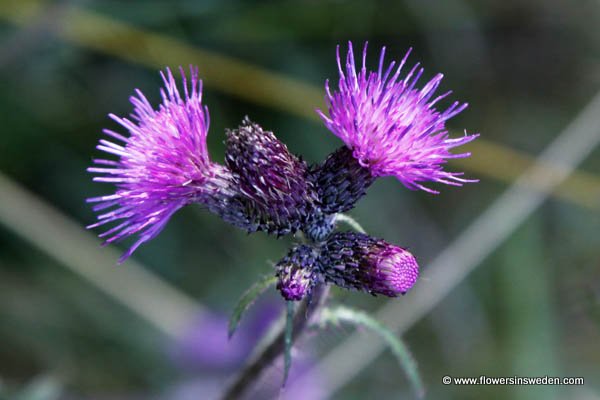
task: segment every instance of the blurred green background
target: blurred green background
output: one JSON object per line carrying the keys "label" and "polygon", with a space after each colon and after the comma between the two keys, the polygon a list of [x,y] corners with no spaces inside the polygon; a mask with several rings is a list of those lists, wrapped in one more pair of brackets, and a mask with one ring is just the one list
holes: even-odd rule
{"label": "blurred green background", "polygon": [[[244,234],[199,208],[189,207],[177,213],[157,239],[141,247],[125,265],[116,268],[117,248],[98,248],[100,241],[83,227],[95,219],[84,199],[108,191],[86,173],[102,128],[117,128],[106,114],[126,115],[132,110],[127,98],[139,87],[154,104],[158,103],[161,67],[198,64],[211,117],[209,145],[213,160],[223,160],[224,129],[237,126],[245,114],[271,131],[309,162],[318,162],[341,143],[317,120],[314,109],[323,105],[325,78],[336,79],[335,46],[352,39],[356,48],[370,41],[369,65],[376,66],[378,47],[388,46],[388,59],[401,59],[408,47],[414,47],[410,62],[422,61],[427,78],[440,71],[446,75],[441,90],[453,89],[453,98],[469,102],[470,108],[448,123],[454,133],[481,132],[481,139],[468,146],[474,156],[449,166],[481,181],[461,188],[443,187],[439,196],[407,190],[392,178],[379,180],[351,213],[369,233],[410,248],[425,269],[432,260],[443,274],[426,275],[407,297],[392,300],[416,318],[400,324],[427,386],[427,399],[600,399],[600,152],[595,146],[600,138],[600,104],[597,100],[579,125],[568,127],[600,89],[600,3],[596,1],[520,0],[380,1],[165,1],[88,0],[55,2],[0,0],[0,374],[0,398],[39,399],[202,399],[230,378],[241,361],[227,368],[182,366],[173,351],[198,320],[209,315],[227,316],[242,292],[285,253],[293,239]],[[341,399],[414,398],[392,355],[385,353],[350,374],[338,373],[339,390],[327,389],[328,375],[321,376],[322,394],[304,397]],[[584,376],[585,386],[442,386],[441,376]],[[514,182],[560,134],[566,147],[578,143],[587,129],[588,152],[573,160],[576,168],[555,190],[547,184],[564,172],[560,157],[551,156],[524,186]],[[353,332],[342,326],[308,338],[296,346],[312,365]],[[503,193],[511,189],[524,196],[541,196],[541,205],[518,216],[485,214],[493,205],[518,210]],[[375,312],[389,300],[336,290],[332,300]],[[468,245],[482,260],[462,252],[446,252],[448,260],[435,257],[474,230]],[[449,294],[418,310],[450,276]],[[276,387],[280,378],[277,367],[259,386]],[[272,292],[262,306],[283,303]],[[363,332],[358,338],[366,343],[376,339]],[[212,335],[197,327],[199,340]],[[357,361],[349,358],[341,370]],[[472,272],[462,281],[460,271]]]}

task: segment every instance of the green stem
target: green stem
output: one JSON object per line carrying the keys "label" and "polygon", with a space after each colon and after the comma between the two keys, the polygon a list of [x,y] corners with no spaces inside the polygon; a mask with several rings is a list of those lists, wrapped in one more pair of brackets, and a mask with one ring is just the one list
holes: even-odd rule
{"label": "green stem", "polygon": [[351,227],[351,228],[360,233],[366,234],[366,232],[362,226],[353,218],[345,214],[340,213],[335,215],[335,222],[341,222],[345,223]]}
{"label": "green stem", "polygon": [[[264,371],[268,367],[280,356],[284,353],[285,345],[285,325],[271,342],[269,342],[261,352],[259,352],[255,358],[251,360],[226,390],[221,398],[223,400],[236,400],[242,398],[243,395],[260,376]],[[301,302],[295,314],[293,322],[293,330],[292,343],[299,338],[310,321],[316,313],[323,305],[329,293],[329,287],[324,285],[318,285],[314,287],[310,301],[306,298]]]}

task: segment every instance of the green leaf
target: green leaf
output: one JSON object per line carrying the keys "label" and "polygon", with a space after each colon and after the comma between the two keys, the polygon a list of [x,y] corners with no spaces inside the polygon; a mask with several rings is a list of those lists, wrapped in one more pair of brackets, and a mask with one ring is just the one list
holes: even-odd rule
{"label": "green leaf", "polygon": [[378,321],[362,311],[341,306],[333,308],[326,308],[322,310],[319,322],[321,326],[328,324],[338,324],[342,322],[350,323],[354,325],[367,327],[379,335],[387,344],[398,360],[401,367],[405,372],[418,397],[421,398],[424,396],[424,386],[418,371],[416,363],[409,350],[402,340],[395,335],[394,332]]}
{"label": "green leaf", "polygon": [[244,293],[236,305],[229,321],[229,326],[228,330],[229,338],[231,338],[235,332],[243,315],[247,310],[256,300],[260,295],[276,282],[277,278],[272,275],[264,275],[251,287]]}
{"label": "green leaf", "polygon": [[360,233],[366,234],[366,232],[362,226],[353,218],[345,214],[340,213],[335,215],[335,222],[341,222],[345,223],[351,227],[351,228]]}
{"label": "green leaf", "polygon": [[284,348],[284,373],[282,386],[285,386],[288,376],[291,365],[292,359],[291,355],[292,347],[293,324],[294,318],[294,301],[287,301],[286,323],[285,325]]}

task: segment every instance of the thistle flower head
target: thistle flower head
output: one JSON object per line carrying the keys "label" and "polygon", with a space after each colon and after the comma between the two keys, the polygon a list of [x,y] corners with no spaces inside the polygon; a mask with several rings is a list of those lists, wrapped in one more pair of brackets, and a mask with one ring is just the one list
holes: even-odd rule
{"label": "thistle flower head", "polygon": [[300,245],[293,248],[276,266],[276,274],[278,278],[277,288],[285,299],[297,301],[302,299],[309,294],[317,278],[315,268],[316,254],[314,249],[306,245]]}
{"label": "thistle flower head", "polygon": [[227,131],[226,150],[226,164],[233,174],[234,184],[243,197],[247,210],[257,222],[257,229],[280,235],[292,233],[299,229],[310,212],[314,196],[311,184],[307,178],[308,168],[305,162],[289,152],[285,144],[278,140],[272,132],[264,130],[246,117],[237,129]]}
{"label": "thistle flower head", "polygon": [[184,71],[180,68],[183,84],[183,94],[178,90],[174,77],[169,69],[161,73],[165,88],[161,90],[162,104],[155,110],[139,89],[130,99],[135,109],[129,120],[110,113],[110,117],[129,132],[128,137],[107,129],[103,131],[111,140],[101,139],[97,148],[119,159],[94,159],[94,167],[88,168],[89,172],[95,173],[94,181],[116,184],[116,192],[107,195],[88,199],[90,203],[98,203],[92,208],[99,213],[98,222],[87,227],[92,228],[114,223],[113,227],[98,236],[105,238],[105,244],[138,234],[137,240],[121,258],[120,263],[131,255],[139,245],[155,237],[163,228],[173,213],[186,204],[198,201],[216,191],[225,170],[209,160],[206,142],[209,120],[208,110],[202,103],[202,87],[196,70],[191,68],[191,78],[188,83]]}
{"label": "thistle flower head", "polygon": [[361,70],[357,71],[351,42],[349,47],[344,66],[337,47],[337,60],[340,77],[337,90],[331,91],[327,82],[328,115],[321,111],[317,111],[327,127],[350,148],[355,159],[374,176],[394,176],[410,189],[420,189],[433,193],[438,192],[423,186],[423,182],[431,181],[459,186],[463,183],[473,181],[461,178],[462,173],[443,171],[443,164],[450,158],[469,157],[469,153],[451,154],[450,149],[472,141],[479,135],[468,135],[458,138],[450,138],[445,127],[445,122],[465,109],[468,105],[455,102],[444,111],[439,111],[433,106],[451,92],[433,97],[444,75],[437,73],[421,90],[415,87],[424,70],[417,64],[401,79],[401,73],[409,54],[409,50],[398,66],[392,61],[387,67],[384,62],[385,47],[381,50],[378,71],[367,71],[366,64],[367,44],[363,49]]}
{"label": "thistle flower head", "polygon": [[365,234],[349,232],[343,232],[332,235],[322,248],[318,261],[319,268],[326,282],[330,282],[344,288],[364,291],[374,295],[378,294],[393,297],[406,293],[415,283],[419,275],[419,268],[415,257],[405,249],[388,243],[381,239],[374,238]]}

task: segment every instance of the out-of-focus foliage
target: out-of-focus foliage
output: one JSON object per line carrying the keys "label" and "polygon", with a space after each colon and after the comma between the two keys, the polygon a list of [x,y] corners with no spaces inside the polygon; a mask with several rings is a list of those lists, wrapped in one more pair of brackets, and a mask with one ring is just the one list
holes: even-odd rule
{"label": "out-of-focus foliage", "polygon": [[[336,78],[335,45],[368,40],[373,48],[388,46],[388,58],[400,58],[409,46],[414,48],[411,60],[423,62],[427,78],[444,71],[442,90],[452,88],[456,98],[469,102],[470,107],[448,124],[455,132],[480,132],[483,139],[535,158],[600,88],[600,2],[588,0],[567,2],[555,0],[350,1],[115,1],[89,0],[39,3],[47,9],[33,17],[13,11],[30,2],[0,1],[0,171],[84,226],[94,220],[85,199],[107,191],[86,173],[102,128],[118,129],[106,114],[126,115],[132,110],[127,98],[139,87],[155,105],[159,100],[160,79],[157,66],[97,49],[61,34],[79,23],[74,8],[225,56],[307,84],[321,93],[325,78]],[[416,359],[430,399],[538,399],[600,396],[600,220],[599,200],[587,206],[552,196],[438,306],[409,330],[404,338]],[[33,399],[189,399],[215,392],[242,362],[254,340],[243,333],[266,331],[243,321],[236,334],[244,343],[226,345],[227,324],[224,318],[215,330],[190,319],[189,326],[211,346],[199,347],[202,355],[213,349],[228,364],[183,362],[172,352],[181,342],[165,337],[146,321],[5,227],[0,225],[0,396]],[[218,314],[228,316],[244,290],[284,255],[292,239],[244,234],[200,208],[189,207],[177,213],[157,239],[140,248],[134,257],[170,284]],[[470,170],[468,158],[459,168],[482,181],[462,188],[443,188],[439,196],[409,191],[393,179],[379,180],[351,213],[370,234],[410,248],[424,266],[478,217],[510,184],[513,164],[509,158],[486,170]],[[341,143],[316,120],[224,89],[223,80],[257,91],[245,75],[231,76],[217,70],[205,82],[204,96],[212,117],[208,142],[213,160],[223,160],[224,128],[236,127],[247,114],[311,162],[321,160]],[[332,397],[346,399],[410,397],[410,386],[399,371],[392,354],[383,355]],[[585,376],[585,387],[443,386],[441,376]],[[290,375],[312,363],[351,332],[340,326],[294,346],[304,362],[294,360]],[[583,185],[581,196],[588,196],[600,179],[600,152],[597,148],[578,167],[593,183]],[[334,291],[335,300],[374,312],[385,300],[357,293]],[[283,365],[279,365],[260,382],[256,393],[277,393]],[[482,152],[472,155],[473,168],[498,154]],[[320,398],[316,381],[303,398]],[[273,292],[267,301],[282,309],[283,301]],[[412,291],[428,291],[428,281],[421,281]],[[140,43],[131,43],[131,54],[137,54]],[[127,48],[129,42],[113,42],[114,47]],[[372,51],[368,61],[376,66],[376,51]],[[303,105],[309,111],[320,104]]]}
{"label": "out-of-focus foliage", "polygon": [[377,320],[362,311],[341,306],[333,308],[325,308],[321,314],[319,324],[325,326],[328,324],[338,325],[341,323],[347,323],[355,326],[359,328],[364,327],[372,330],[379,335],[396,357],[419,398],[422,398],[425,394],[422,380],[419,374],[415,360],[402,340],[395,335],[391,330]]}

